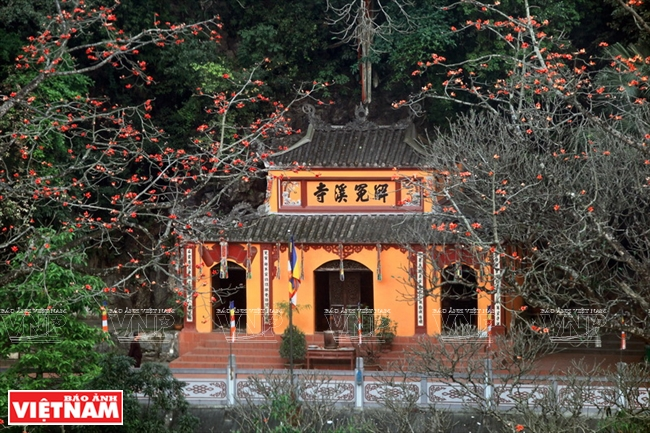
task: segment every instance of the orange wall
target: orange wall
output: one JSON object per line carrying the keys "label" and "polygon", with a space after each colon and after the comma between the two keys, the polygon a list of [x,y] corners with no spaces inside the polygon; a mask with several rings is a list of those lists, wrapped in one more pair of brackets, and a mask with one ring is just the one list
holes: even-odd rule
{"label": "orange wall", "polygon": [[[211,332],[213,328],[212,307],[212,270],[220,267],[217,261],[211,268],[201,261],[197,246],[196,256],[198,264],[196,271],[195,285],[197,294],[195,301],[196,328],[198,332]],[[262,331],[263,320],[261,308],[262,308],[262,274],[261,267],[262,257],[261,250],[259,245],[253,245],[258,251],[251,261],[251,278],[246,278],[246,297],[247,309],[254,310],[259,310],[247,313],[247,333],[258,333]],[[245,263],[238,263],[241,267]]]}
{"label": "orange wall", "polygon": [[[377,266],[376,259],[377,255],[376,250],[370,250],[364,249],[358,253],[352,254],[345,259],[356,261],[366,266],[373,272],[374,310],[386,310],[389,317],[398,323],[397,335],[414,335],[414,306],[407,303],[400,293],[406,290],[402,281],[406,275],[406,270],[408,266],[407,256],[396,249],[382,250],[382,281],[377,281],[376,270]],[[329,253],[323,249],[312,249],[304,253],[304,271],[305,277],[298,292],[298,305],[311,305],[311,309],[302,311],[294,317],[295,324],[308,334],[313,334],[315,329],[314,292],[314,270],[326,262],[339,259],[339,255],[333,252]],[[280,280],[274,280],[273,296],[275,300],[288,298],[288,272],[286,271]],[[287,325],[286,320],[275,329],[276,333],[281,333]],[[284,263],[288,260],[286,251],[280,257]]]}
{"label": "orange wall", "polygon": [[[377,256],[376,249],[363,249],[357,253],[353,253],[345,258],[363,264],[373,272],[374,309],[386,311],[388,316],[398,323],[397,334],[403,336],[414,336],[416,311],[413,299],[407,299],[407,294],[413,295],[415,288],[408,280],[408,254],[397,249],[384,246],[381,254],[382,272],[382,281],[377,281]],[[299,313],[294,315],[294,323],[307,334],[313,334],[315,330],[314,270],[327,262],[340,259],[337,253],[326,251],[322,248],[312,248],[304,252],[304,279],[301,283],[298,293],[298,306],[310,305],[310,309],[303,308]],[[247,334],[258,334],[263,330],[262,301],[262,253],[260,245],[252,245],[259,250],[251,262],[252,278],[246,280],[247,309],[255,311],[247,313]],[[195,310],[197,332],[212,332],[211,269],[199,261],[197,268]],[[280,278],[271,278],[272,309],[276,309],[276,303],[288,300],[288,253],[285,249],[280,255]],[[441,332],[440,303],[439,293],[434,293],[434,297],[425,298],[426,331],[429,335]],[[479,329],[485,329],[487,325],[486,311],[491,302],[491,296],[483,292],[478,295],[478,306],[479,310],[478,323]],[[279,315],[276,310],[273,319],[275,334],[282,334],[288,323],[288,319]],[[488,275],[489,267],[475,269],[477,276]],[[479,281],[479,285],[490,287],[490,282]],[[271,261],[269,268],[273,269],[279,264]],[[302,255],[300,251],[300,245],[297,245],[299,259]],[[432,277],[429,269],[425,281]]]}
{"label": "orange wall", "polygon": [[196,296],[194,301],[195,303],[195,314],[196,328],[198,332],[210,332],[212,329],[212,310],[211,295],[212,287],[210,269],[205,266],[200,257],[199,248],[197,246],[195,253],[195,260],[197,264],[195,271],[196,276],[195,279]]}

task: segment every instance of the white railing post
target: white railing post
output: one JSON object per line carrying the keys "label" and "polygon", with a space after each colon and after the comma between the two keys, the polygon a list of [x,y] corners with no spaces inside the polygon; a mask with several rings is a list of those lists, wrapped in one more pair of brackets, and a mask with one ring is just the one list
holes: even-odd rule
{"label": "white railing post", "polygon": [[484,396],[486,400],[487,404],[489,408],[493,408],[493,388],[492,365],[492,359],[485,359],[485,383]]}
{"label": "white railing post", "polygon": [[363,398],[364,378],[363,357],[356,357],[355,384],[355,388],[356,390],[355,397],[356,395],[355,406],[358,410],[363,408]]}
{"label": "white railing post", "polygon": [[235,404],[236,390],[236,363],[235,354],[229,354],[229,363],[227,369],[227,402],[229,406],[233,406]]}

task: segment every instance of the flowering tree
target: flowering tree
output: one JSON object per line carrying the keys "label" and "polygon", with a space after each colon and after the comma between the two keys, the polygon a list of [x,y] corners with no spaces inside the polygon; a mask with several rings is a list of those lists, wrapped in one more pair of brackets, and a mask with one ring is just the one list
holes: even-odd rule
{"label": "flowering tree", "polygon": [[[217,78],[223,82],[213,93],[197,92],[204,101],[210,121],[198,126],[190,143],[167,143],[164,131],[155,125],[152,113],[156,101],[146,100],[134,106],[119,106],[102,97],[90,96],[90,72],[104,67],[119,70],[126,90],[154,84],[154,78],[147,73],[147,63],[137,58],[141,51],[181,43],[193,36],[209,47],[218,42],[220,23],[215,19],[189,25],[154,22],[152,28],[130,35],[116,27],[118,7],[90,7],[82,0],[53,2],[52,14],[40,32],[31,38],[15,62],[15,69],[0,89],[0,294],[4,298],[1,336],[26,338],[23,318],[55,310],[67,316],[55,328],[63,346],[23,339],[23,346],[3,345],[1,355],[17,351],[34,354],[20,359],[19,367],[24,369],[13,377],[25,379],[26,386],[37,386],[23,374],[35,365],[46,373],[58,373],[41,384],[50,387],[57,377],[63,380],[96,365],[87,355],[102,337],[100,330],[76,329],[76,320],[90,309],[98,311],[107,295],[137,298],[146,305],[153,293],[166,293],[170,288],[179,292],[178,247],[185,242],[219,238],[228,227],[241,222],[242,212],[227,216],[220,208],[222,196],[234,186],[251,181],[269,152],[262,143],[266,138],[293,133],[286,113],[292,104],[311,95],[311,89],[297,89],[297,97],[287,105],[269,100],[263,93],[263,83],[255,79],[256,67],[242,72],[224,72]],[[58,362],[74,353],[76,361]],[[48,363],[41,355],[50,350]],[[9,388],[18,386],[16,382],[3,384]]]}
{"label": "flowering tree", "polygon": [[[448,133],[439,132],[429,141],[430,165],[442,169],[436,173],[436,186],[429,192],[438,198],[442,220],[431,229],[456,235],[479,262],[490,262],[496,267],[490,290],[499,291],[498,300],[521,295],[531,307],[578,315],[583,307],[598,313],[590,317],[592,327],[627,332],[649,341],[649,246],[647,237],[650,178],[650,120],[647,109],[647,60],[638,54],[626,55],[611,49],[605,41],[599,41],[602,57],[573,47],[570,42],[546,33],[545,22],[537,22],[525,0],[522,16],[512,16],[497,3],[467,2],[478,16],[452,31],[487,31],[506,50],[456,64],[447,64],[445,58],[434,54],[412,74],[445,73],[442,91],[429,83],[407,101],[395,102],[396,107],[409,104],[414,108],[426,98],[453,101],[472,108],[473,112],[452,125]],[[635,2],[619,3],[646,28]],[[494,78],[495,70],[506,69],[504,76]]]}
{"label": "flowering tree", "polygon": [[[143,101],[141,105],[124,107],[85,94],[84,74],[104,66],[121,69],[126,89],[154,83],[154,78],[146,74],[147,64],[136,59],[142,47],[184,43],[184,38],[203,35],[206,42],[219,40],[218,22],[213,20],[191,25],[159,25],[135,35],[126,35],[114,26],[115,12],[107,8],[92,9],[78,1],[57,4],[60,8],[42,32],[31,39],[16,63],[16,72],[2,97],[0,117],[3,124],[0,144],[3,154],[0,207],[2,218],[3,284],[42,269],[53,260],[63,262],[67,253],[101,249],[107,255],[121,255],[117,245],[129,244],[129,260],[114,267],[104,267],[100,273],[118,275],[109,291],[116,292],[121,285],[127,293],[138,287],[149,287],[155,283],[144,270],[150,266],[166,274],[168,266],[157,267],[161,260],[173,256],[178,242],[196,240],[198,227],[212,226],[216,232],[228,225],[217,209],[224,183],[246,182],[256,174],[258,164],[269,154],[260,147],[260,140],[276,134],[292,134],[286,114],[288,106],[270,101],[260,92],[263,83],[254,79],[255,69],[239,74],[225,73],[220,77],[225,83],[221,92],[201,95],[208,104],[206,111],[213,115],[214,122],[198,126],[195,138],[189,143],[175,144],[165,143],[164,131],[153,124],[150,112],[156,101]],[[49,227],[61,232],[75,233],[73,241],[53,252],[39,239],[38,227]],[[259,107],[248,111],[249,124],[236,125],[234,112],[252,105]],[[33,251],[23,266],[16,266],[17,253]],[[75,76],[79,83],[75,89],[67,80]],[[52,91],[58,86],[67,86],[64,93]],[[307,97],[309,91],[299,91],[299,98]]]}

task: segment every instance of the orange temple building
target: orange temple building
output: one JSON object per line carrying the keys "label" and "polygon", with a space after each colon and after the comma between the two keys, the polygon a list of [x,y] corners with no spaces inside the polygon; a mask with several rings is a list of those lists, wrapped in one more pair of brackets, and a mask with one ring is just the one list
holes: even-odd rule
{"label": "orange temple building", "polygon": [[[360,308],[376,316],[387,316],[397,324],[397,336],[410,337],[422,334],[439,334],[460,324],[475,327],[478,333],[485,332],[491,324],[504,325],[510,315],[501,308],[490,259],[477,260],[478,255],[450,242],[430,226],[440,220],[440,207],[435,198],[435,172],[426,166],[422,149],[415,140],[415,127],[409,119],[387,126],[379,126],[367,120],[361,111],[350,124],[338,126],[321,121],[310,106],[310,125],[306,134],[286,150],[273,156],[268,167],[266,203],[257,218],[219,238],[184,247],[184,254],[189,288],[184,326],[181,336],[181,357],[200,343],[201,335],[221,331],[227,333],[230,323],[228,307],[233,300],[236,310],[237,338],[282,334],[289,321],[278,311],[278,304],[289,302],[288,244],[293,237],[302,272],[297,298],[300,313],[294,315],[294,323],[308,336],[328,330],[352,333],[341,314]],[[474,284],[469,293],[461,294],[465,284],[453,284],[454,275]]]}

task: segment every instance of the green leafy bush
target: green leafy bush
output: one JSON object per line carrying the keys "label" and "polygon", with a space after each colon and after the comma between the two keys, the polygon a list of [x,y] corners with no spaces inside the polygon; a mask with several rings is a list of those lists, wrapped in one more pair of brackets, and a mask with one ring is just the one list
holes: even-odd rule
{"label": "green leafy bush", "polygon": [[[198,423],[198,419],[189,413],[189,405],[182,392],[185,383],[175,379],[167,366],[163,364],[151,363],[144,363],[140,369],[132,369],[133,359],[125,356],[111,354],[104,357],[101,364],[101,373],[86,385],[84,389],[123,389],[123,400],[124,426],[87,426],[77,427],[71,431],[87,433],[121,432],[156,433],[193,433]],[[135,395],[139,394],[140,399]]]}
{"label": "green leafy bush", "polygon": [[[305,334],[298,328],[294,325],[292,325],[286,329],[282,336],[282,341],[280,347],[280,356],[286,359],[290,359],[291,354],[293,351],[293,361],[302,361],[306,358],[307,348]],[[292,341],[290,340],[292,335]]]}

